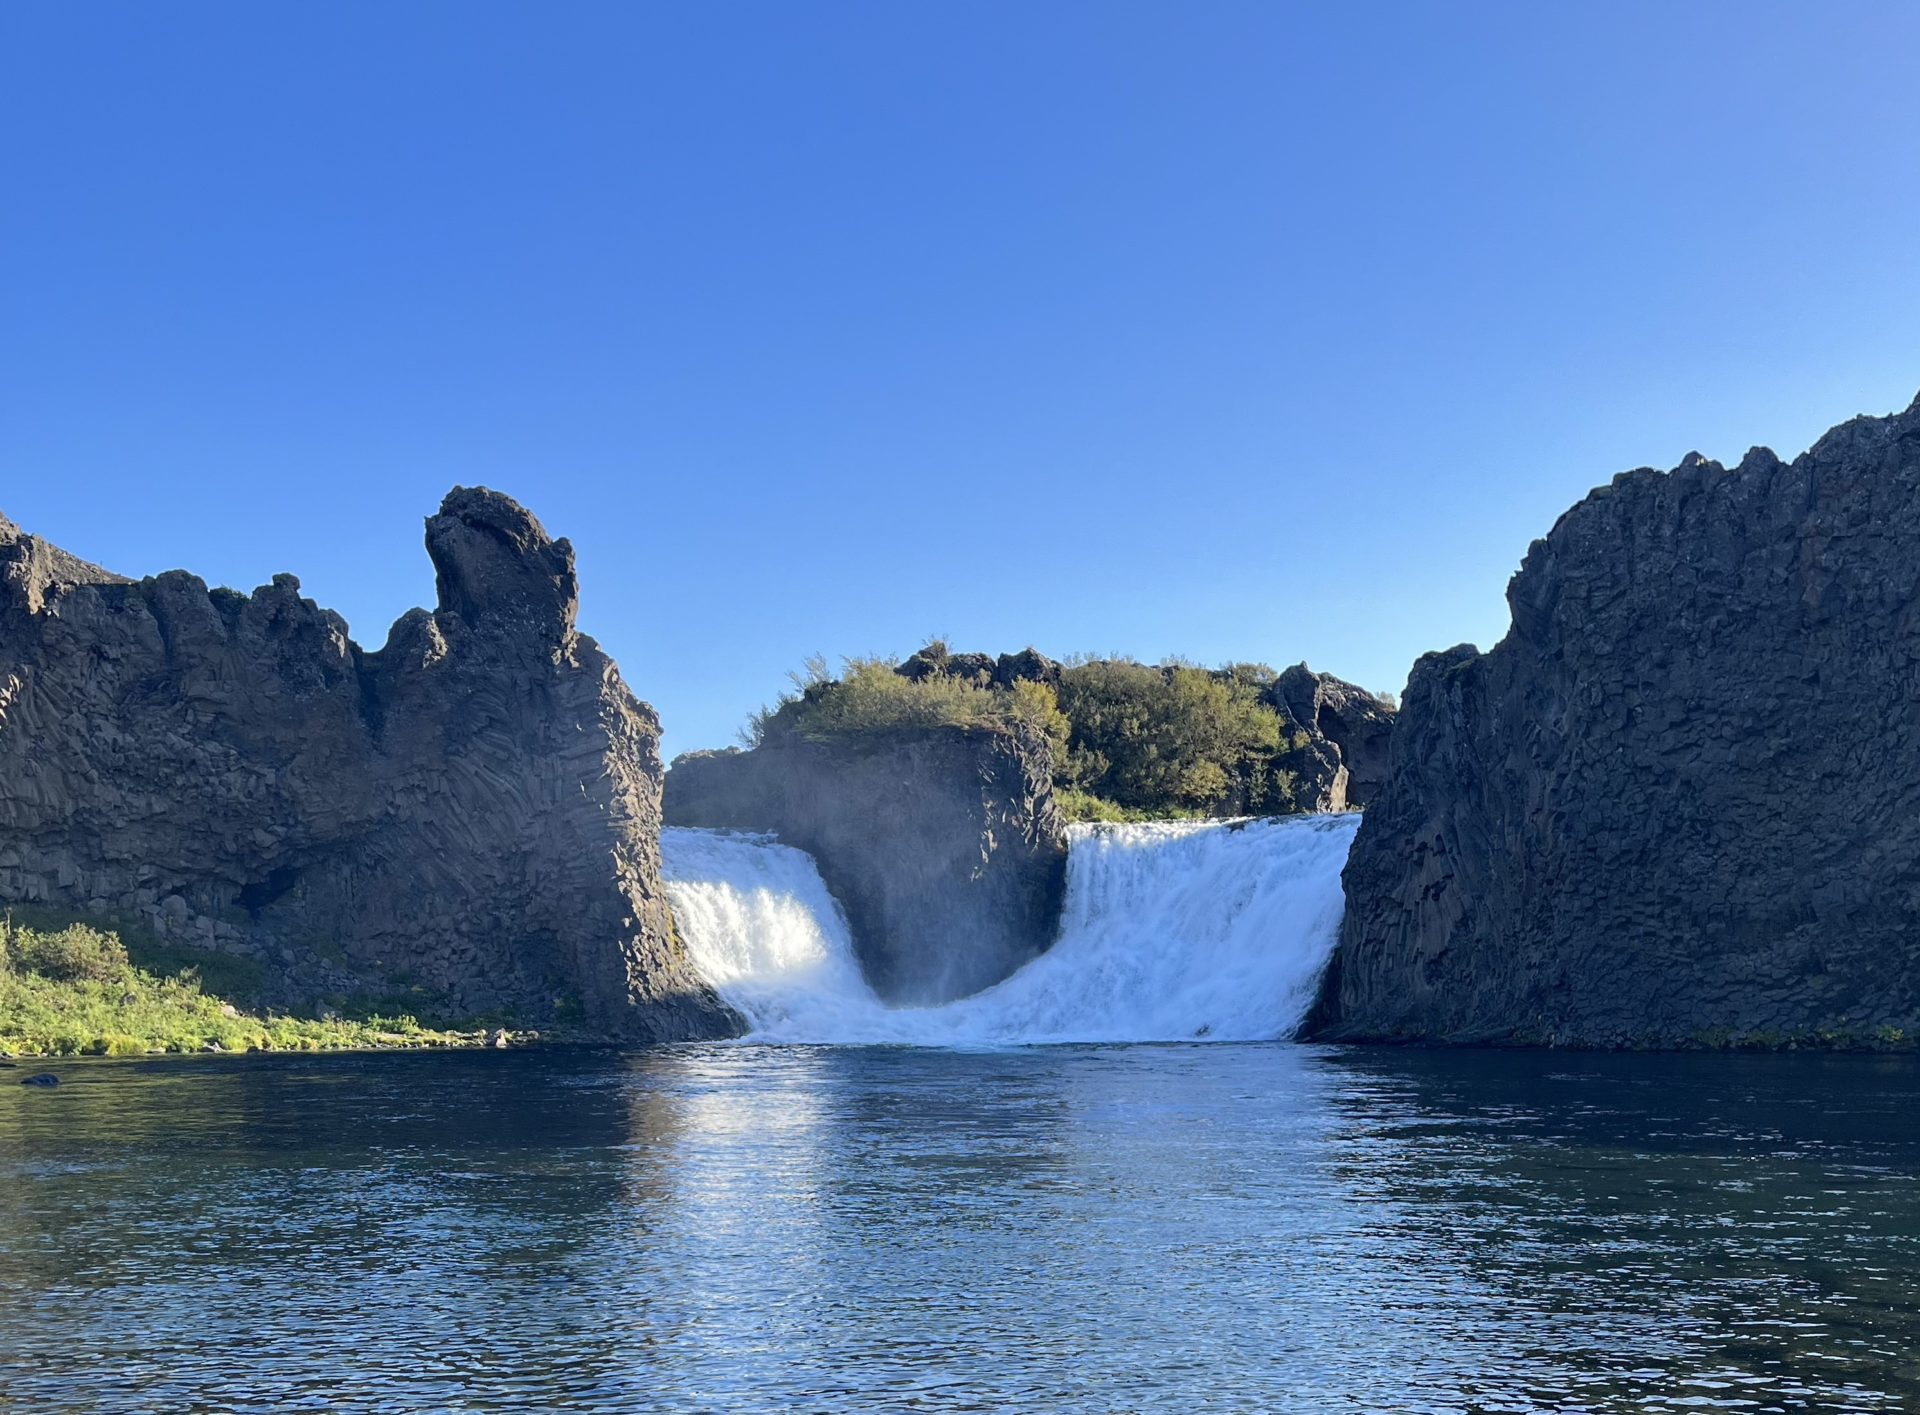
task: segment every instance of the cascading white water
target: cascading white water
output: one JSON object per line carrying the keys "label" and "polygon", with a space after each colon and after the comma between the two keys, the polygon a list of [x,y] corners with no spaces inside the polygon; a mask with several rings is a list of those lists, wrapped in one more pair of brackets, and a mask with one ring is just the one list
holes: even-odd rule
{"label": "cascading white water", "polygon": [[870,1025],[869,1013],[885,1010],[860,973],[844,917],[820,877],[811,857],[766,835],[668,827],[661,834],[663,869],[674,916],[698,973],[747,1020],[755,1036],[779,1035],[794,1027],[821,1034],[810,1039],[827,1040],[842,1030],[857,1034]]}
{"label": "cascading white water", "polygon": [[860,974],[844,919],[807,855],[760,835],[675,828],[662,832],[664,875],[677,920],[697,970],[749,1022],[753,1041],[965,1045],[1024,1043],[1274,1039],[1294,1034],[1333,944],[1343,905],[1339,878],[1359,817],[1328,816],[1276,820],[1071,827],[1066,905],[1059,939],[1050,950],[993,988],[940,1007],[890,1009],[873,994]]}

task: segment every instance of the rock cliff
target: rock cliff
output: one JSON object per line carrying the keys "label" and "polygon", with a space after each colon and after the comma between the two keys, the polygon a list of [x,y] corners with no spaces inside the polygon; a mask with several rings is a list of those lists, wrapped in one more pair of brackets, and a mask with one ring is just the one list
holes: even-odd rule
{"label": "rock cliff", "polygon": [[362,652],[339,617],[304,598],[289,574],[245,597],[177,571],[133,583],[0,522],[0,903],[99,921],[258,963],[263,999],[293,1008],[347,996],[399,995],[427,1011],[509,1013],[526,1025],[575,1021],[599,1032],[650,1039],[719,1035],[737,1024],[692,974],[675,940],[657,867],[661,780],[656,716],[629,692],[612,661],[576,629],[574,553],[507,496],[457,487],[426,527],[440,603],[400,618],[382,651]]}
{"label": "rock cliff", "polygon": [[991,728],[929,727],[851,734],[826,743],[787,738],[746,752],[694,753],[676,759],[666,783],[666,819],[672,825],[762,830],[810,853],[846,915],[863,970],[878,994],[893,1004],[930,1005],[973,993],[1002,979],[1050,945],[1057,929],[1065,880],[1066,830],[1054,803],[1047,752],[1012,732]]}
{"label": "rock cliff", "polygon": [[1369,804],[1385,781],[1394,713],[1377,695],[1330,674],[1313,672],[1304,661],[1280,673],[1265,693],[1266,701],[1285,720],[1289,737],[1298,744],[1284,762],[1298,776],[1297,799],[1317,811],[1340,811]]}
{"label": "rock cliff", "polygon": [[1758,448],[1732,469],[1691,455],[1670,473],[1634,470],[1591,494],[1532,547],[1509,589],[1512,630],[1490,653],[1463,647],[1422,658],[1408,683],[1385,783],[1368,809],[1346,870],[1347,915],[1310,1032],[1325,1038],[1659,1046],[1756,1043],[1901,1044],[1920,1032],[1920,401],[1901,415],[1846,422],[1789,465]]}

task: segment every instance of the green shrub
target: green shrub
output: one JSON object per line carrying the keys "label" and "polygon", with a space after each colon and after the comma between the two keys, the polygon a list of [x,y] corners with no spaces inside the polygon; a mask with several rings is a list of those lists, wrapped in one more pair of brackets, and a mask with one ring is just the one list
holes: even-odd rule
{"label": "green shrub", "polygon": [[814,654],[805,659],[800,670],[790,670],[787,675],[794,691],[782,693],[774,702],[750,713],[746,724],[738,735],[741,745],[751,750],[766,741],[792,732],[796,729],[800,705],[813,691],[830,689],[835,683],[824,655]]}
{"label": "green shrub", "polygon": [[1051,687],[1022,679],[1005,690],[937,672],[917,679],[901,675],[890,661],[877,658],[847,658],[838,679],[828,676],[822,659],[810,658],[802,671],[788,675],[798,692],[783,695],[776,704],[751,715],[741,739],[750,746],[790,737],[819,742],[862,733],[933,727],[1014,727],[1064,753],[1068,727]]}
{"label": "green shrub", "polygon": [[751,716],[740,737],[749,748],[784,739],[823,741],[862,733],[926,727],[995,727],[1017,729],[1050,749],[1057,796],[1070,819],[1119,821],[1199,815],[1280,813],[1300,809],[1296,753],[1307,744],[1296,724],[1268,701],[1277,674],[1264,664],[1234,664],[1215,672],[1176,660],[1154,667],[1126,658],[1082,659],[1061,669],[1057,686],[1022,678],[1002,687],[991,683],[981,655],[954,655],[937,639],[898,666],[879,658],[848,658],[836,679],[818,655],[789,676],[794,690]]}
{"label": "green shrub", "polygon": [[1111,823],[1135,823],[1171,819],[1194,818],[1204,814],[1194,810],[1172,806],[1152,810],[1122,807],[1112,802],[1073,788],[1056,788],[1055,803],[1068,822]]}
{"label": "green shrub", "polygon": [[1005,695],[1004,710],[1008,717],[1025,726],[1035,739],[1047,743],[1054,762],[1066,760],[1071,730],[1070,720],[1060,708],[1056,691],[1050,686],[1025,679],[1015,680]]}
{"label": "green shrub", "polygon": [[108,981],[125,976],[130,966],[126,949],[117,937],[77,923],[54,933],[18,928],[9,921],[0,926],[0,935],[13,968],[61,982]]}
{"label": "green shrub", "polygon": [[1279,772],[1279,759],[1296,744],[1286,739],[1282,718],[1261,699],[1253,666],[1241,666],[1222,676],[1188,666],[1152,667],[1128,660],[1096,660],[1065,668],[1057,697],[1071,727],[1068,751],[1058,776],[1071,787],[1131,811],[1245,813],[1293,809],[1292,774]]}
{"label": "green shrub", "polygon": [[849,659],[839,681],[805,696],[800,704],[799,727],[803,736],[825,739],[850,733],[917,727],[985,725],[1001,716],[993,694],[960,680],[938,675],[915,681],[896,674],[891,663],[876,659]]}

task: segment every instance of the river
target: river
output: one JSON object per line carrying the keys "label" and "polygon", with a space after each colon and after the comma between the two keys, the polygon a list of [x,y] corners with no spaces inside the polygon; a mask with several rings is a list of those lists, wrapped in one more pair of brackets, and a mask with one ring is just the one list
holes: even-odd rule
{"label": "river", "polygon": [[1274,1043],[976,1048],[756,1046],[53,1063],[58,1089],[0,1085],[0,1407],[36,1412],[743,1411],[1336,1411],[1891,1410],[1920,1408],[1920,1064],[1890,1058],[1352,1050]]}

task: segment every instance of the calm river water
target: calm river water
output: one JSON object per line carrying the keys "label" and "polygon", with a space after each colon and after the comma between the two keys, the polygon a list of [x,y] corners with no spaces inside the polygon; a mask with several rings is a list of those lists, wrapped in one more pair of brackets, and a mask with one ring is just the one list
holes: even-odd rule
{"label": "calm river water", "polygon": [[13,1085],[34,1066],[0,1072],[0,1408],[34,1412],[755,1411],[1512,1411],[1920,1409],[1920,1066],[1870,1058],[1455,1054],[1222,1045],[953,1051],[751,1047],[58,1064],[59,1089]]}

